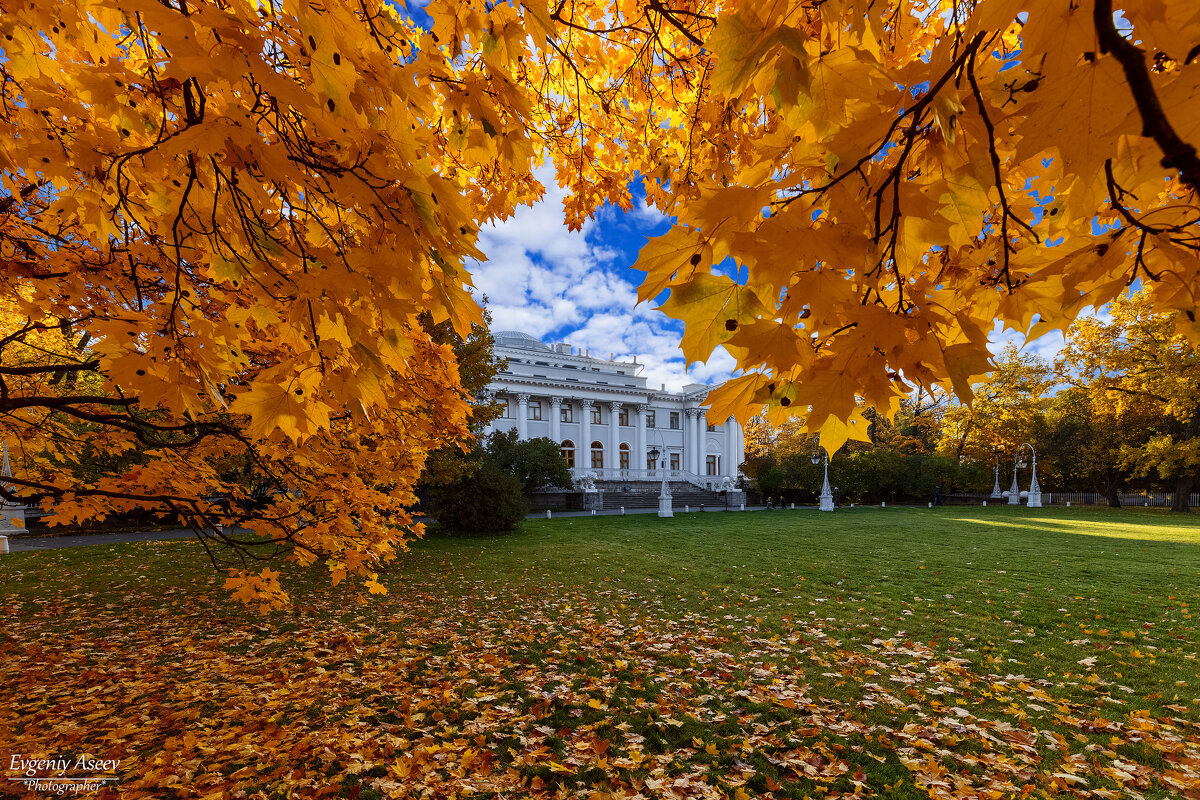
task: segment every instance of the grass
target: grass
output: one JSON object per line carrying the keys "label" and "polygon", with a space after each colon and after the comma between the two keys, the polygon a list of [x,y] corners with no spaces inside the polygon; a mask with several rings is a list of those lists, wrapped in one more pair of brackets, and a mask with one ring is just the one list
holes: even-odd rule
{"label": "grass", "polygon": [[[1115,796],[1125,788],[1150,797],[1190,796],[1200,759],[1196,607],[1200,600],[1200,528],[1191,518],[1154,510],[960,508],[844,509],[834,514],[796,511],[528,520],[515,535],[484,538],[427,538],[388,573],[389,596],[358,604],[355,590],[331,589],[321,575],[284,569],[295,590],[293,609],[259,618],[230,604],[196,543],[144,543],[13,554],[0,563],[8,604],[0,648],[14,655],[0,705],[0,753],[70,740],[45,733],[57,729],[144,768],[121,784],[122,796],[181,796],[231,788],[268,797],[328,793],[358,797],[434,793],[731,796]],[[141,723],[157,701],[170,707],[166,723]],[[251,733],[277,744],[242,751]],[[77,723],[81,709],[96,716],[91,725]],[[194,752],[209,766],[188,770]]]}

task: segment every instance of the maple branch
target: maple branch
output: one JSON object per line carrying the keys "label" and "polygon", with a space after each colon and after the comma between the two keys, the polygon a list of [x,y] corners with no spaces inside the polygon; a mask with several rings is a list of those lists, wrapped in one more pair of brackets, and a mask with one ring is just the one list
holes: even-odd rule
{"label": "maple branch", "polygon": [[59,364],[43,366],[10,367],[0,366],[0,374],[9,375],[33,375],[45,373],[58,373],[72,371],[95,371],[100,364],[97,360],[76,364]]}
{"label": "maple branch", "polygon": [[1010,218],[1026,230],[1040,244],[1040,238],[1031,227],[1012,212],[1009,205],[1003,182],[1000,159],[996,147],[995,129],[987,110],[986,104],[975,74],[975,62],[976,52],[973,50],[968,61],[966,72],[979,113],[984,123],[988,139],[988,149],[993,172],[993,180],[999,194],[1001,209],[1001,230],[1003,261],[1002,271],[1007,290],[1011,293],[1014,288],[1011,278],[1010,267],[1010,254],[1014,249],[1009,239],[1008,224]]}
{"label": "maple branch", "polygon": [[1111,53],[1120,63],[1143,123],[1142,135],[1151,138],[1158,144],[1164,155],[1160,163],[1165,168],[1178,170],[1183,181],[1195,191],[1200,191],[1200,159],[1194,146],[1182,140],[1168,121],[1152,82],[1143,51],[1117,31],[1113,14],[1112,0],[1094,0],[1093,20],[1100,44],[1102,53]]}
{"label": "maple branch", "polygon": [[906,118],[919,116],[951,78],[958,73],[966,59],[973,56],[983,42],[984,32],[975,35],[961,53],[949,66],[940,78],[911,106],[906,108],[893,119],[887,130],[876,146],[844,171],[820,186],[812,186],[800,190],[794,195],[777,204],[781,209],[797,198],[809,194],[824,194],[852,174],[862,174],[862,168],[876,157],[888,146],[900,125]]}
{"label": "maple branch", "polygon": [[1129,226],[1141,232],[1143,243],[1146,235],[1166,235],[1168,240],[1181,246],[1197,249],[1197,234],[1187,232],[1195,229],[1196,219],[1188,223],[1159,227],[1153,226],[1134,216],[1132,212],[1123,202],[1125,195],[1129,193],[1117,183],[1113,171],[1112,158],[1105,160],[1105,171],[1106,185],[1111,205],[1121,216]]}
{"label": "maple branch", "polygon": [[[670,9],[663,5],[661,0],[649,0],[647,6],[657,12],[681,33],[693,43],[698,46],[703,47],[705,43],[693,33],[680,21],[674,15],[674,9]],[[712,19],[709,17],[704,17],[701,15],[696,14],[692,15],[706,19]]]}

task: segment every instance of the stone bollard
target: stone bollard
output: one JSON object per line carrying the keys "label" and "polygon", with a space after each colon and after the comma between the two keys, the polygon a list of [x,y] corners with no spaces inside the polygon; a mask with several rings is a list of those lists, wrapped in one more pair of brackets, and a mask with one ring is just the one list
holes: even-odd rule
{"label": "stone bollard", "polygon": [[886,508],[886,502],[881,502],[881,508]]}
{"label": "stone bollard", "polygon": [[793,503],[791,503],[789,507],[791,511],[795,509],[795,504]]}
{"label": "stone bollard", "polygon": [[552,513],[550,509],[546,509],[546,519],[552,519]]}
{"label": "stone bollard", "polygon": [[625,514],[625,507],[620,507],[620,515],[624,516]]}
{"label": "stone bollard", "polygon": [[689,513],[690,511],[690,507],[689,505],[685,505],[685,513]]}
{"label": "stone bollard", "polygon": [[932,508],[933,504],[932,502],[928,502],[928,508]]}
{"label": "stone bollard", "polygon": [[982,504],[983,507],[987,507],[987,502],[985,499]]}
{"label": "stone bollard", "polygon": [[0,555],[6,554],[10,553],[8,537],[5,535],[0,535]]}
{"label": "stone bollard", "polygon": [[1066,507],[1071,507],[1071,501],[1066,501]]}
{"label": "stone bollard", "polygon": [[742,511],[746,510],[745,509],[745,505],[743,502],[740,506],[739,510]]}
{"label": "stone bollard", "polygon": [[597,510],[593,509],[591,511],[591,515],[594,516],[595,516],[597,512],[595,511]]}

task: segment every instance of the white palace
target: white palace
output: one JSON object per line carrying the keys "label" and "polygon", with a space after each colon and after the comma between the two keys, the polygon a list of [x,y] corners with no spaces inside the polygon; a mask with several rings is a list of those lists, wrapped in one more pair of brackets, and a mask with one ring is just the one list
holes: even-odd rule
{"label": "white palace", "polygon": [[[504,409],[488,430],[516,429],[520,438],[547,437],[557,442],[575,477],[611,481],[660,480],[660,465],[669,470],[668,478],[714,489],[729,485],[725,478],[737,479],[738,469],[745,457],[742,430],[735,420],[708,420],[703,402],[709,387],[693,383],[678,394],[647,386],[647,379],[638,375],[644,366],[634,361],[603,360],[577,351],[567,344],[546,345],[527,334],[514,331],[494,332],[495,356],[508,360],[508,368],[496,375],[488,390]],[[649,455],[653,448],[660,452],[658,466]]]}

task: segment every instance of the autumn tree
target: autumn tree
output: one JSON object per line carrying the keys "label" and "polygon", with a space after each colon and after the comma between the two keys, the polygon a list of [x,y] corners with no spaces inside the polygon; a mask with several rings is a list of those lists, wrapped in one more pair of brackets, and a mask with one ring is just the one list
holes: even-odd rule
{"label": "autumn tree", "polygon": [[[87,5],[64,2],[0,3],[0,118],[5,144],[0,154],[0,278],[15,321],[0,340],[0,425],[22,448],[6,498],[51,501],[57,520],[71,520],[148,507],[169,510],[199,530],[215,558],[236,568],[229,582],[240,597],[286,602],[274,571],[254,569],[254,560],[284,549],[302,563],[322,563],[336,582],[352,572],[377,592],[376,571],[419,529],[406,510],[427,452],[466,434],[469,409],[450,345],[438,343],[418,320],[427,311],[436,325],[449,320],[463,336],[481,317],[467,287],[465,260],[483,256],[473,245],[477,222],[509,208],[500,197],[485,211],[470,185],[496,154],[470,153],[448,142],[447,123],[462,91],[442,68],[410,54],[439,48],[387,9],[157,2]],[[123,453],[133,447],[147,454],[145,465],[82,482],[54,467],[85,452]],[[16,354],[55,329],[72,342],[88,338],[87,350],[58,348],[47,363],[27,364]],[[236,459],[275,489],[265,507],[247,513],[246,483],[223,468]],[[217,525],[247,525],[260,536],[253,544],[225,535]]]}
{"label": "autumn tree", "polygon": [[995,360],[995,370],[986,378],[974,384],[972,389],[974,397],[972,404],[958,403],[952,405],[945,412],[940,445],[941,451],[959,460],[991,465],[995,457],[999,457],[1002,466],[1012,460],[1014,452],[1024,442],[1035,442],[1043,429],[1043,417],[1055,384],[1055,375],[1049,362],[1012,344],[1006,346]]}
{"label": "autumn tree", "polygon": [[1147,435],[1137,440],[1126,440],[1121,446],[1122,465],[1135,475],[1155,475],[1174,484],[1174,511],[1188,511],[1190,494],[1200,467],[1200,353],[1186,337],[1178,333],[1171,315],[1155,313],[1149,292],[1141,291],[1119,297],[1106,308],[1106,315],[1080,320],[1072,329],[1062,357],[1065,373],[1079,386],[1087,389],[1089,404],[1105,423],[1138,415],[1151,418],[1146,427]]}
{"label": "autumn tree", "polygon": [[[494,341],[490,331],[491,317],[485,308],[482,323],[472,323],[470,331],[465,337],[459,334],[449,320],[434,324],[431,313],[423,312],[419,317],[420,323],[438,344],[449,344],[452,349],[462,390],[471,398],[467,426],[474,436],[481,435],[486,426],[500,415],[501,409],[487,391],[489,384],[498,371],[507,368],[507,360],[495,358]],[[428,453],[417,488],[417,496],[424,497],[429,487],[447,485],[469,475],[482,464],[467,440],[454,440]]]}
{"label": "autumn tree", "polygon": [[[1152,404],[1114,404],[1101,392],[1096,392],[1086,385],[1073,385],[1065,388],[1054,397],[1045,412],[1039,446],[1039,474],[1045,474],[1049,482],[1066,490],[1086,489],[1104,494],[1108,506],[1121,507],[1120,493],[1136,485],[1137,471],[1127,465],[1127,454],[1144,445],[1165,420]],[[1063,374],[1064,379],[1070,380],[1070,374]],[[1060,359],[1059,368],[1065,366]]]}

